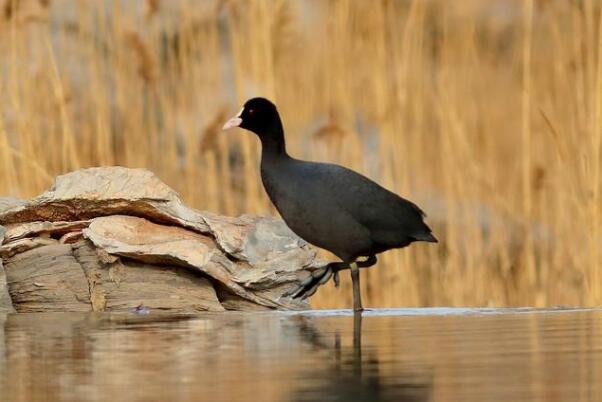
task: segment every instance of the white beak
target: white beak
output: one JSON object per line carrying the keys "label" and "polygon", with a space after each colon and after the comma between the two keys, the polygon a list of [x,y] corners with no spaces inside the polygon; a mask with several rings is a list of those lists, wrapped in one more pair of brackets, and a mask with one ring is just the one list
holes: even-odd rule
{"label": "white beak", "polygon": [[244,110],[244,106],[236,116],[227,121],[223,126],[222,130],[227,130],[232,128],[235,127],[239,127],[242,122],[241,116]]}
{"label": "white beak", "polygon": [[223,125],[223,130],[227,130],[233,128],[233,127],[237,127],[242,123],[242,119],[239,117],[234,117],[229,120]]}

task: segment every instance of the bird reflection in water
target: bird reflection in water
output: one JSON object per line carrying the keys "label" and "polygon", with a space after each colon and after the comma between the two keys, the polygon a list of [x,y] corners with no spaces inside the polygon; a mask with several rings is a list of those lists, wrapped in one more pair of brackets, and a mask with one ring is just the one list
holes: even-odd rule
{"label": "bird reflection in water", "polygon": [[[324,366],[307,375],[312,381],[306,381],[304,385],[296,391],[293,400],[298,401],[338,401],[353,402],[368,401],[425,402],[430,400],[432,385],[430,380],[425,381],[424,377],[410,372],[397,373],[393,378],[390,373],[384,376],[381,372],[380,361],[373,350],[362,350],[362,312],[355,312],[353,322],[353,342],[352,347],[343,347],[339,331],[334,334],[334,349],[333,364]],[[309,325],[305,325],[304,331],[306,338],[316,346],[323,346],[323,342],[316,343],[317,336]]]}

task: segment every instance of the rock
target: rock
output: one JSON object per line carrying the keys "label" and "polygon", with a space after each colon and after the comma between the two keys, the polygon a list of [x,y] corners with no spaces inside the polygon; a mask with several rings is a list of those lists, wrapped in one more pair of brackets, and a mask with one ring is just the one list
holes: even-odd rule
{"label": "rock", "polygon": [[12,197],[2,197],[4,198],[0,198],[0,213],[4,211],[18,207],[27,204],[28,201]]}
{"label": "rock", "polygon": [[14,312],[14,308],[12,304],[12,301],[8,292],[8,288],[6,276],[2,260],[0,260],[0,317],[4,313]]}
{"label": "rock", "polygon": [[95,217],[120,214],[145,217],[156,221],[175,224],[201,232],[211,232],[204,220],[202,214],[183,205],[176,192],[163,183],[152,173],[144,169],[131,169],[120,167],[106,167],[85,169],[59,176],[50,190],[28,202],[11,201],[16,205],[12,208],[0,210],[0,221],[5,226],[12,223],[72,221],[85,220]]}
{"label": "rock", "polygon": [[29,238],[19,239],[9,243],[5,244],[0,247],[0,258],[5,259],[5,260],[17,254],[25,252],[39,247],[44,246],[59,244],[57,240],[51,238],[41,237]]}
{"label": "rock", "polygon": [[[6,277],[2,259],[0,259],[0,316],[4,313],[10,312],[14,311],[10,297],[8,293],[8,289]],[[5,228],[2,226],[0,226],[0,247],[3,243],[5,232]]]}
{"label": "rock", "polygon": [[[283,222],[277,219],[253,216],[227,217],[186,207],[174,191],[146,170],[112,167],[86,169],[60,176],[49,191],[31,200],[0,199],[0,224],[6,229],[0,238],[0,256],[4,261],[12,302],[17,311],[80,311],[127,310],[142,305],[147,308],[177,311],[280,308],[285,309],[307,308],[306,300],[288,297],[303,288],[302,284],[323,265],[312,248],[291,232]],[[46,279],[42,282],[36,280],[41,274]],[[0,296],[3,288],[0,275]]]}
{"label": "rock", "polygon": [[[287,264],[283,258],[266,264],[264,260],[260,261],[268,268],[266,270],[260,263],[252,267],[242,262],[236,263],[223,256],[212,238],[177,227],[158,225],[141,218],[124,216],[95,218],[90,225],[83,233],[94,245],[112,255],[116,255],[139,261],[157,264],[173,264],[197,269],[207,276],[217,281],[236,295],[251,302],[268,307],[295,307],[285,299],[279,300],[277,295],[265,295],[263,291],[252,293],[245,288],[253,288],[258,290],[267,289],[277,286],[283,292],[292,291],[301,280],[294,264]],[[274,262],[283,269],[275,271]],[[304,265],[312,261],[300,260]]]}
{"label": "rock", "polygon": [[90,221],[56,222],[51,222],[45,221],[43,222],[30,222],[18,224],[7,225],[4,237],[7,242],[9,242],[25,238],[38,237],[54,237],[63,235],[74,232],[80,232],[89,225]]}
{"label": "rock", "polygon": [[9,285],[9,292],[14,306],[18,312],[53,311],[57,306],[66,311],[90,311],[89,294],[86,278],[83,271],[73,255],[71,246],[57,244],[43,246],[20,253],[6,260],[5,270]]}
{"label": "rock", "polygon": [[92,310],[97,311],[131,311],[141,305],[147,308],[185,312],[204,311],[224,311],[224,307],[220,303],[213,287],[208,279],[187,269],[172,265],[164,264],[160,265],[128,260],[118,260],[112,263],[106,264],[101,261],[94,248],[89,242],[81,241],[75,244],[73,248],[75,257],[82,267],[88,280]]}

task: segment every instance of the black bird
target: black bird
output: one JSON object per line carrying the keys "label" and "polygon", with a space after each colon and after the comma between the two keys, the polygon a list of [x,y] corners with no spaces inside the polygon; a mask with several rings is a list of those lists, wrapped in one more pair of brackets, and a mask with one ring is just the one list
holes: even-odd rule
{"label": "black bird", "polygon": [[[377,262],[376,254],[390,249],[405,247],[416,241],[438,242],[423,219],[426,215],[418,206],[386,189],[362,175],[338,165],[297,160],[286,153],[283,125],[275,105],[265,98],[254,98],[247,101],[238,115],[224,124],[224,131],[233,127],[241,127],[257,134],[262,144],[261,167],[262,182],[269,197],[290,229],[303,239],[316,246],[328,250],[341,259],[343,263],[333,263],[333,269],[350,268],[353,287],[354,311],[362,311],[359,274],[359,268],[372,266]],[[359,257],[367,257],[365,261],[358,261]]]}

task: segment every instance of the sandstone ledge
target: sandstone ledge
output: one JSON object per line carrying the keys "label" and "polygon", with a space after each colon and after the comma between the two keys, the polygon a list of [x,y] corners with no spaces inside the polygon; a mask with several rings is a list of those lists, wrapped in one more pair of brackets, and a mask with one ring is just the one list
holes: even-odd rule
{"label": "sandstone ledge", "polygon": [[295,235],[279,219],[244,215],[236,218],[195,210],[185,206],[175,192],[147,170],[116,167],[86,169],[59,176],[51,189],[30,201],[0,197],[0,311],[34,312],[53,311],[119,311],[132,310],[141,305],[147,308],[181,312],[262,309],[296,309],[307,308],[305,297],[294,299],[288,296],[304,288],[312,276],[319,277],[325,272],[313,249]]}

